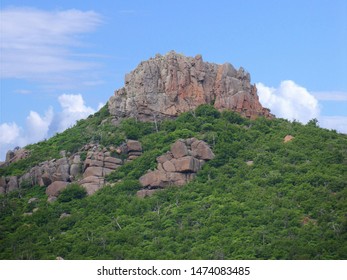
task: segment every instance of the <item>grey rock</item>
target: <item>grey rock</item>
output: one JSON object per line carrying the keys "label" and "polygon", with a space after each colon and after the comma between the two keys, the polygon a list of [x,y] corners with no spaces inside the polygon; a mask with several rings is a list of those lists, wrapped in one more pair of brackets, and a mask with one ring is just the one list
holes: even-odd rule
{"label": "grey rock", "polygon": [[16,176],[10,176],[7,184],[7,192],[10,192],[19,188],[18,184],[18,180]]}

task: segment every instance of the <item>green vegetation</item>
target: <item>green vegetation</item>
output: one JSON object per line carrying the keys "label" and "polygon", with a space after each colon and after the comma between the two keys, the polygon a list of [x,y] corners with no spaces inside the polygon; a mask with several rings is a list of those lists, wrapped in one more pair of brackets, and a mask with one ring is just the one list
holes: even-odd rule
{"label": "green vegetation", "polygon": [[[281,119],[268,120],[261,118],[253,121],[243,118],[232,112],[217,112],[211,105],[198,107],[195,112],[182,114],[178,119],[160,122],[157,133],[153,123],[140,123],[133,120],[123,121],[117,128],[102,120],[109,117],[106,108],[88,119],[81,121],[74,127],[48,140],[29,147],[32,151],[32,158],[42,161],[38,155],[48,158],[57,156],[60,150],[75,151],[84,144],[96,139],[105,145],[118,145],[125,138],[140,139],[145,151],[142,156],[118,169],[106,178],[111,185],[105,187],[92,196],[86,196],[78,186],[67,188],[55,203],[48,203],[44,188],[37,186],[31,188],[27,187],[0,197],[0,259],[54,259],[58,256],[68,259],[347,259],[347,136],[318,127],[314,119],[306,125]],[[180,188],[172,187],[159,192],[150,198],[138,199],[135,194],[141,188],[137,179],[148,170],[156,166],[155,157],[167,151],[174,140],[195,136],[208,142],[216,155],[215,159],[205,164],[195,180]],[[3,170],[5,174],[21,173],[30,165],[25,161]],[[283,138],[289,134],[295,137],[292,141],[284,143]],[[28,204],[29,199],[35,197],[39,200]],[[61,217],[64,212],[71,215]]]}

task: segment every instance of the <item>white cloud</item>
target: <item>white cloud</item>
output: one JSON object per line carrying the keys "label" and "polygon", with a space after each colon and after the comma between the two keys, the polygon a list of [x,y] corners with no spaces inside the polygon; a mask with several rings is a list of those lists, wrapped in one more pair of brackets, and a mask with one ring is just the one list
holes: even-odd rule
{"label": "white cloud", "polygon": [[314,118],[318,118],[320,112],[319,107],[318,101],[313,95],[309,93],[307,89],[298,85],[295,82],[288,80],[281,82],[280,86],[277,88],[268,87],[261,83],[256,84],[258,91],[260,101],[263,106],[268,108],[278,117],[285,118],[291,120],[297,120],[301,122],[305,123]]}
{"label": "white cloud", "polygon": [[27,138],[26,142],[29,143],[36,142],[48,137],[48,133],[50,125],[52,122],[54,115],[53,109],[51,106],[42,118],[38,113],[34,111],[30,111],[30,113],[28,117],[27,118],[26,123],[27,133],[25,137]]}
{"label": "white cloud", "polygon": [[54,113],[52,106],[47,110],[43,116],[34,111],[30,111],[30,112],[26,119],[26,124],[25,128],[20,127],[15,123],[4,123],[0,124],[0,160],[4,160],[7,151],[17,146],[23,147],[28,144],[37,142],[49,137],[58,132],[61,132],[75,124],[77,120],[85,118],[97,111],[91,107],[86,106],[83,98],[81,94],[64,94],[58,97],[58,101],[61,107],[61,111]]}
{"label": "white cloud", "polygon": [[322,128],[334,129],[339,132],[347,134],[347,117],[345,116],[321,116],[323,117],[319,118],[319,126],[324,127]]}
{"label": "white cloud", "polygon": [[84,70],[91,68],[95,64],[87,61],[78,60],[72,50],[73,48],[82,46],[81,40],[77,37],[81,34],[93,31],[101,22],[101,16],[95,12],[91,11],[68,10],[64,11],[54,11],[52,12],[28,8],[8,8],[0,11],[1,38],[1,67],[0,78],[18,78],[27,79],[48,80],[47,76],[54,74],[64,74],[69,71]]}
{"label": "white cloud", "polygon": [[296,120],[305,123],[314,118],[318,119],[318,126],[329,129],[333,129],[341,133],[347,133],[347,116],[328,116],[320,115],[320,107],[319,100],[324,101],[330,101],[343,102],[347,100],[347,94],[343,92],[319,92],[311,93],[305,88],[296,84],[295,82],[288,80],[286,81],[282,81],[278,88],[268,87],[261,83],[256,84],[260,101],[263,106],[268,108],[278,117],[285,118],[291,120]]}
{"label": "white cloud", "polygon": [[4,124],[0,124],[0,143],[1,145],[13,143],[18,137],[20,133],[20,128],[14,123],[2,123]]}
{"label": "white cloud", "polygon": [[95,112],[93,108],[85,106],[84,101],[82,95],[78,94],[79,95],[72,95],[64,94],[59,96],[58,100],[63,110],[59,115],[57,122],[58,126],[57,131],[60,132],[70,127],[78,120],[86,117]]}

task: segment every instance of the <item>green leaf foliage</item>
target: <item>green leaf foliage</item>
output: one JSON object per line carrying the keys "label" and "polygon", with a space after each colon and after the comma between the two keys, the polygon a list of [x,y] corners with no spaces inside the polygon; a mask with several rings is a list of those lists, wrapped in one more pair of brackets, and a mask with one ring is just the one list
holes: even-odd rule
{"label": "green leaf foliage", "polygon": [[[176,119],[157,122],[158,132],[153,123],[142,123],[132,119],[125,120],[116,127],[106,120],[110,117],[105,107],[99,112],[66,131],[48,140],[28,147],[31,151],[31,159],[21,161],[0,171],[8,175],[19,174],[37,162],[56,156],[61,149],[73,152],[86,143],[97,140],[105,146],[120,144],[125,138],[138,139],[143,144],[144,152],[142,156],[122,166],[106,177],[108,185],[91,196],[86,196],[82,189],[76,185],[72,185],[62,192],[57,201],[48,204],[44,187],[29,187],[25,182],[19,190],[0,197],[0,259],[54,259],[58,256],[68,259],[347,259],[347,136],[320,128],[315,120],[306,125],[281,119],[267,120],[262,118],[248,120],[233,112],[224,111],[220,113],[211,106],[203,105],[195,111],[182,114]],[[204,165],[194,180],[182,187],[170,187],[144,199],[137,198],[136,192],[141,189],[138,179],[149,170],[156,168],[156,157],[166,152],[178,138],[196,137],[209,143],[217,157]],[[285,144],[283,138],[289,134],[295,137]],[[35,197],[34,202],[27,202]]]}

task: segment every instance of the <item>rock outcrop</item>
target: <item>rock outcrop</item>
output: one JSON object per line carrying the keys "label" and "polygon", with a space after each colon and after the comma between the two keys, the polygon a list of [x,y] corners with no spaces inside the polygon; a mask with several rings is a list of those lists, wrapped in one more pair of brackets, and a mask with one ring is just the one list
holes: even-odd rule
{"label": "rock outcrop", "polygon": [[268,109],[262,107],[259,101],[256,87],[250,83],[250,75],[242,68],[236,70],[231,64],[227,63],[220,65],[212,63],[204,62],[200,54],[195,57],[186,57],[172,51],[164,56],[158,55],[154,58],[140,63],[136,69],[125,76],[125,86],[115,92],[108,102],[110,113],[118,120],[125,117],[133,117],[142,121],[155,121],[165,118],[172,118],[178,116],[180,113],[189,111],[194,109],[201,104],[214,104],[214,107],[219,110],[230,110],[235,111],[246,117],[254,119],[259,116],[273,118]]}
{"label": "rock outcrop", "polygon": [[142,146],[140,142],[133,140],[128,140],[117,148],[111,147],[109,148],[101,147],[97,144],[87,144],[77,153],[67,157],[65,152],[61,152],[62,158],[43,162],[38,165],[33,167],[25,174],[19,177],[15,176],[0,177],[0,194],[5,194],[21,187],[38,185],[46,187],[46,193],[49,197],[49,201],[54,201],[54,198],[71,182],[77,183],[84,187],[89,195],[93,193],[104,186],[105,182],[104,177],[128,161],[134,160],[142,154]]}
{"label": "rock outcrop", "polygon": [[155,191],[172,185],[181,186],[192,180],[196,175],[206,161],[213,159],[215,155],[207,144],[203,141],[193,138],[184,140],[180,139],[174,143],[166,154],[162,155],[157,158],[157,169],[149,172],[141,177],[139,178],[140,183],[144,189],[137,192],[137,197],[143,197],[152,195]]}
{"label": "rock outcrop", "polygon": [[290,135],[286,135],[283,140],[284,144],[285,143],[292,141],[294,138],[294,136]]}
{"label": "rock outcrop", "polygon": [[5,162],[0,162],[0,167],[4,167],[7,166],[12,163],[16,162],[29,156],[30,154],[30,152],[28,150],[17,147],[13,150],[9,150],[6,154]]}

